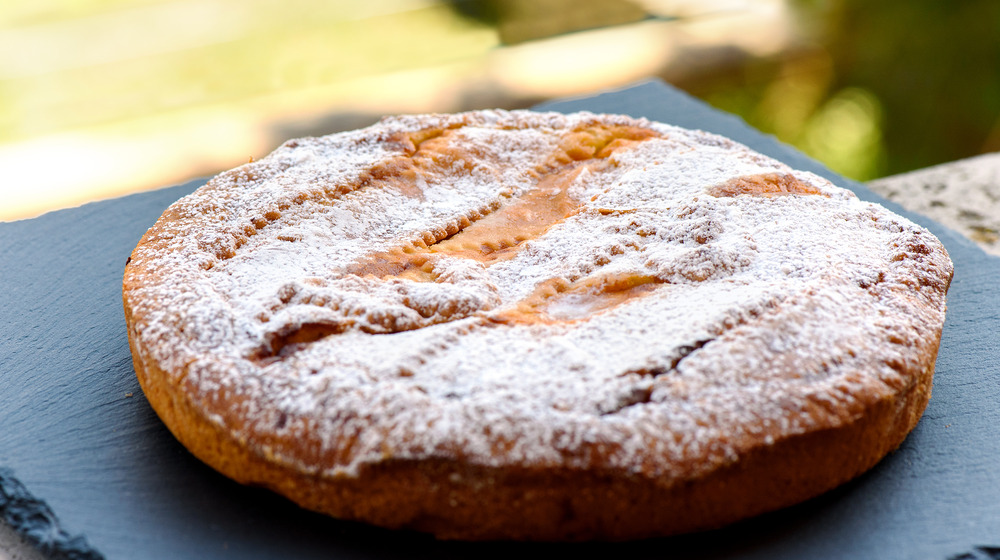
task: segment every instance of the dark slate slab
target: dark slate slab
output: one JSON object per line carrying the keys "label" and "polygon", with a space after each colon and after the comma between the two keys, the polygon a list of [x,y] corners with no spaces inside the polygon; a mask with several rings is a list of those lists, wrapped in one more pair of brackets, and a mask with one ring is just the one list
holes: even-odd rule
{"label": "dark slate slab", "polygon": [[[120,302],[120,280],[125,260],[137,241],[168,204],[202,184],[196,182],[53,213],[30,220],[0,224],[0,517],[53,558],[163,559],[192,558],[262,559],[527,557],[595,553],[631,558],[786,559],[859,558],[912,559],[1000,558],[1000,354],[996,345],[1000,316],[995,279],[1000,277],[1000,260],[987,255],[959,235],[919,216],[911,216],[943,239],[957,266],[932,399],[924,418],[900,449],[859,479],[811,502],[710,533],[634,543],[573,545],[439,543],[422,535],[382,530],[304,512],[269,493],[236,485],[199,463],[172,438],[148,406],[133,375]],[[659,82],[647,82],[625,90],[543,105],[546,109],[620,112],[725,134],[798,168],[815,171],[871,200],[881,200],[861,185],[842,179],[781,143]]]}

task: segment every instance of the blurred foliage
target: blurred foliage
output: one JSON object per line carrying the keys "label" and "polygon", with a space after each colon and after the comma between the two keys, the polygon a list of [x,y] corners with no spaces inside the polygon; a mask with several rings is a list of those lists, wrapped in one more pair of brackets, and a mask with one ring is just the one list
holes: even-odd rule
{"label": "blurred foliage", "polygon": [[157,0],[35,0],[30,2],[23,2],[11,1],[0,3],[0,26],[17,26],[39,24],[90,16],[96,13],[122,8],[128,8],[151,3]]}
{"label": "blurred foliage", "polygon": [[721,108],[740,114],[751,124],[797,146],[843,174],[862,180],[893,174],[1000,149],[1000,3],[993,0],[967,0],[951,2],[936,0],[885,0],[876,3],[859,0],[795,0],[789,3],[798,19],[803,37],[813,45],[782,60],[752,62],[735,74],[707,84],[692,85],[694,92]]}
{"label": "blurred foliage", "polygon": [[477,21],[494,26],[497,30],[500,42],[507,45],[556,36],[572,32],[631,23],[645,19],[650,16],[643,7],[628,0],[449,0],[449,4],[459,13]]}
{"label": "blurred foliage", "polygon": [[[1000,149],[1000,2],[993,0],[884,0],[878,3],[861,0],[787,0],[802,41],[783,55],[768,60],[746,56],[739,65],[708,69],[692,79],[675,80],[667,71],[663,77],[720,108],[738,114],[754,126],[796,146],[841,173],[862,181]],[[563,0],[450,0],[453,7],[462,14],[498,28],[502,43],[509,44],[643,19],[642,2],[623,0],[603,2]],[[662,6],[682,6],[685,2],[658,2]],[[745,2],[740,9],[753,9],[753,2]]]}
{"label": "blurred foliage", "polygon": [[[495,47],[654,18],[681,20],[700,10],[706,14],[761,8],[759,0],[698,2],[691,0],[291,0],[40,0],[32,2],[0,2],[0,143],[201,105],[224,105],[257,96],[275,95],[355,78],[464,61],[480,61]],[[723,44],[711,44],[680,62],[690,73],[664,67],[663,78],[801,149],[845,175],[864,180],[1000,149],[1000,0],[882,0],[786,0],[802,40],[780,55],[711,58],[711,53],[732,54]]]}
{"label": "blurred foliage", "polygon": [[198,105],[227,103],[351,79],[476,58],[497,44],[494,30],[460,17],[441,3],[398,0],[373,2],[292,0],[47,0],[40,2],[0,2],[0,144],[77,128],[121,121]]}

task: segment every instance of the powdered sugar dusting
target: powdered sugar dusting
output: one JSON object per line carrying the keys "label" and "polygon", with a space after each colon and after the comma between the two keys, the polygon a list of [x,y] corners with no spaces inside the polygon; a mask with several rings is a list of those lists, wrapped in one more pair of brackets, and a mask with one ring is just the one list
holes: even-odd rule
{"label": "powdered sugar dusting", "polygon": [[[516,464],[620,469],[652,476],[688,478],[734,460],[748,449],[813,428],[840,425],[848,412],[910,381],[900,378],[915,346],[941,328],[950,262],[938,242],[914,224],[808,173],[798,172],[720,137],[626,117],[491,111],[453,115],[392,118],[363,131],[291,141],[270,156],[222,175],[172,207],[139,245],[126,272],[137,350],[188,386],[208,416],[266,454],[310,473],[349,474],[386,458],[457,458],[480,465]],[[427,266],[433,280],[351,274],[350,268],[372,255],[435,244],[452,230],[510,204],[539,184],[538,172],[569,132],[595,122],[646,127],[658,134],[609,155],[609,165],[581,170],[567,190],[582,207],[497,263],[441,254]],[[443,172],[416,175],[416,191],[361,180],[372,169],[406,155],[397,135],[434,128],[466,151],[439,164]],[[573,291],[544,300],[542,321],[508,321],[510,310],[553,280],[569,286],[616,277],[647,279],[640,296],[602,308]],[[735,177],[787,173],[821,194],[782,196],[711,196],[709,189]],[[295,445],[261,442],[274,432]],[[233,410],[214,409],[216,401],[236,406]]]}

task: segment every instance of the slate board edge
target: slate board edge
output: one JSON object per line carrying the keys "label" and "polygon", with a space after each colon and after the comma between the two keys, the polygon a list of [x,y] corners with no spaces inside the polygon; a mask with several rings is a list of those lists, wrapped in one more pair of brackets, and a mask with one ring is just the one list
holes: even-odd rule
{"label": "slate board edge", "polygon": [[3,521],[31,545],[44,554],[56,560],[103,560],[104,556],[90,545],[83,535],[72,535],[62,528],[57,516],[45,502],[32,495],[16,477],[11,469],[0,467],[0,511]]}
{"label": "slate board edge", "polygon": [[[739,117],[711,108],[699,100],[657,79],[651,79],[623,87],[576,98],[569,98],[542,103],[533,109],[566,112],[586,109],[575,104],[595,105],[603,98],[615,95],[625,90],[648,90],[652,95],[667,92],[708,109],[716,118],[734,125],[768,145],[764,147],[754,147],[756,151],[786,162],[794,168],[810,171],[854,192],[863,200],[876,202],[932,231],[936,236],[949,238],[949,242],[967,246],[986,255],[977,245],[959,233],[921,215],[905,210],[899,205],[877,195],[861,183],[844,178],[805,154],[753,128]],[[54,560],[103,560],[105,556],[91,546],[84,535],[72,535],[62,527],[59,519],[45,501],[33,495],[18,479],[14,471],[0,464],[0,521],[7,524],[38,550]],[[1000,547],[981,545],[964,552],[949,556],[948,560],[961,558],[970,560],[1000,558]],[[205,183],[208,178],[200,178],[160,190],[177,191],[181,196]],[[86,207],[95,207],[115,202],[132,195],[87,203],[79,207],[53,211],[33,219],[43,218],[50,214],[77,211]],[[747,143],[740,135],[729,135],[734,141]],[[679,123],[687,128],[700,128]],[[17,224],[20,220],[0,225]]]}
{"label": "slate board edge", "polygon": [[[21,481],[13,469],[0,464],[0,523],[6,524],[29,545],[53,560],[105,560],[105,555],[91,545],[85,534],[74,535],[64,528],[59,518],[46,501],[34,495]],[[33,218],[0,223],[0,234],[6,227],[15,227],[28,221],[53,219],[64,213],[87,212],[98,212],[100,208],[118,204],[131,196],[150,195],[153,191],[171,200],[176,200],[205,184],[209,178],[203,177],[172,186],[168,186],[145,193],[140,193],[91,202],[75,207],[51,211]],[[0,553],[5,551],[0,547]]]}

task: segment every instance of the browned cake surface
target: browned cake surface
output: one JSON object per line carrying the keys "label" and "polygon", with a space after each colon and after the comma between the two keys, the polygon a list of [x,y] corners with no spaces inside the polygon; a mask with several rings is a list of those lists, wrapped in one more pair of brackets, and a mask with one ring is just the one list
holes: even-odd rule
{"label": "browned cake surface", "polygon": [[480,112],[457,115],[394,118],[362,131],[290,142],[263,160],[232,170],[169,209],[135,249],[124,277],[124,302],[136,372],[152,405],[177,437],[199,458],[238,481],[270,487],[302,505],[343,518],[429,531],[446,538],[621,539],[663,535],[714,527],[812,497],[863,472],[903,441],[927,404],[952,268],[941,243],[923,229],[814,175],[796,171],[720,137],[618,116]]}

